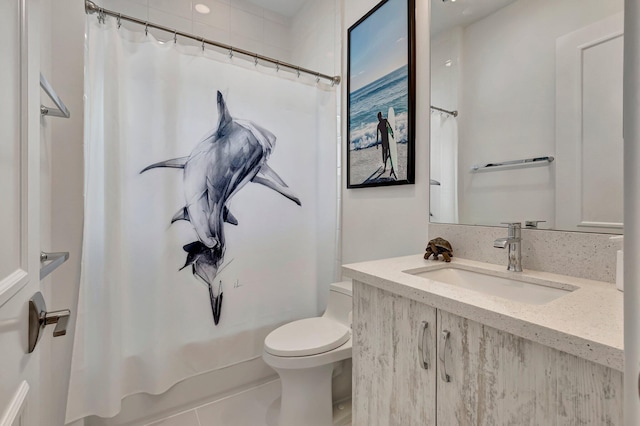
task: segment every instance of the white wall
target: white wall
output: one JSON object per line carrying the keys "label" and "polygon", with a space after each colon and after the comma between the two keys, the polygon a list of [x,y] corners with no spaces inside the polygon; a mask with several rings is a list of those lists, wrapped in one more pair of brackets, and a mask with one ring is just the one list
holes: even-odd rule
{"label": "white wall", "polygon": [[[457,168],[457,140],[449,137],[453,132],[447,132],[445,137],[444,129],[448,128],[452,130],[457,124],[457,119],[434,110],[429,113],[431,118],[430,145],[430,178],[438,181],[441,185],[430,185],[430,219],[436,223],[448,222],[455,223],[457,216]],[[431,39],[431,105],[450,111],[455,111],[459,109],[461,94],[461,79],[462,39],[463,31],[462,27],[455,27],[438,34]]]}
{"label": "white wall", "polygon": [[[40,251],[51,252],[59,251],[52,243],[52,205],[53,199],[52,192],[53,152],[57,146],[56,142],[52,137],[52,124],[61,119],[54,117],[43,117],[40,121],[40,132],[41,139],[40,154]],[[40,71],[50,82],[52,78],[52,65],[51,20],[42,18],[51,15],[52,0],[41,0],[38,12],[41,18],[42,25],[39,26],[40,38]],[[54,385],[55,365],[52,361],[52,347],[54,340],[64,339],[65,337],[54,339],[51,333],[44,333],[43,337],[39,344],[37,349],[40,353],[41,371],[41,377],[40,390],[46,394],[54,394]],[[41,281],[40,289],[48,306],[49,310],[55,310],[53,295],[55,291],[54,286],[54,279],[52,275]],[[48,416],[57,409],[56,405],[57,401],[52,401],[48,398],[42,398],[41,412]],[[41,103],[48,106],[53,104],[46,94],[41,89]]]}
{"label": "white wall", "polygon": [[430,66],[431,76],[431,104],[438,107],[449,110],[458,110],[461,96],[460,90],[461,80],[462,43],[463,29],[460,27],[455,27],[440,33],[431,40],[431,62]]}
{"label": "white wall", "polygon": [[[555,153],[555,48],[556,38],[622,10],[622,0],[535,0],[520,0],[465,28],[463,40],[462,87],[462,103],[460,109],[459,179],[460,185],[460,219],[461,223],[490,224],[510,220],[547,220],[545,227],[554,225],[555,181],[554,166],[489,173],[469,173],[472,164],[550,155]],[[527,211],[527,218],[517,215],[523,211]]]}
{"label": "white wall", "polygon": [[52,136],[56,148],[51,150],[52,170],[52,220],[52,247],[57,251],[70,251],[70,260],[52,274],[52,305],[50,309],[70,309],[72,313],[66,337],[52,340],[52,362],[54,366],[52,373],[54,407],[54,416],[52,424],[60,425],[64,423],[64,418],[77,302],[83,219],[83,62],[84,36],[84,3],[73,0],[51,0],[51,71],[50,81],[71,112],[71,119],[51,120]]}
{"label": "white wall", "polygon": [[[412,254],[422,252],[426,245],[428,217],[429,167],[428,155],[429,147],[429,51],[429,0],[416,0],[416,133],[415,184],[389,187],[346,189],[346,172],[343,166],[342,255],[343,263],[347,263]],[[347,59],[347,29],[377,4],[378,0],[349,0],[343,2],[343,75],[346,79]],[[343,140],[347,140],[346,120],[342,120],[343,124],[342,130]],[[346,164],[346,149],[342,148],[342,165]],[[342,99],[346,99],[346,82],[342,85]],[[346,117],[346,106],[342,107],[342,116]]]}
{"label": "white wall", "polygon": [[[292,53],[290,36],[291,18],[271,11],[245,0],[95,0],[96,4],[108,9],[174,29],[203,37],[284,61],[289,61]],[[210,14],[200,14],[192,8],[197,3],[206,4],[210,9]],[[172,35],[165,32],[150,30],[158,39],[172,39]],[[140,25],[130,24],[122,24],[131,28],[140,29]]]}

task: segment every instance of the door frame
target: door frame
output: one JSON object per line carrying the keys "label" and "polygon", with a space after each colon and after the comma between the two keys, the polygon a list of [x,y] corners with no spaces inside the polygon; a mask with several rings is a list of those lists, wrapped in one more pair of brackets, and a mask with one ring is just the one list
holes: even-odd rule
{"label": "door frame", "polygon": [[[36,4],[30,0],[19,0],[20,28],[20,60],[20,119],[20,184],[20,260],[16,269],[0,280],[0,310],[12,303],[20,305],[17,319],[20,339],[20,349],[24,354],[20,363],[20,371],[15,385],[16,389],[7,401],[7,405],[0,408],[0,426],[10,426],[19,425],[28,426],[40,424],[40,419],[45,417],[40,407],[44,401],[39,390],[42,375],[41,366],[41,358],[37,351],[28,355],[28,299],[40,289],[39,271],[40,265],[40,136],[40,98],[39,75],[40,61],[39,16]],[[1,368],[11,369],[16,367],[11,363],[3,363]],[[25,301],[18,301],[18,296]]]}

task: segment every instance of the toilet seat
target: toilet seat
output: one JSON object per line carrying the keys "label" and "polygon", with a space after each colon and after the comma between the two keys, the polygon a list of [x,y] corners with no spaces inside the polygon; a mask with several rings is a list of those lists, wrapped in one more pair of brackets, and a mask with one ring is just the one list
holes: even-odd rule
{"label": "toilet seat", "polygon": [[346,326],[334,320],[322,317],[316,317],[295,321],[284,325],[275,330],[268,335],[265,340],[265,351],[273,355],[286,357],[307,356],[314,355],[330,351],[339,347],[348,341],[351,336],[350,329]]}

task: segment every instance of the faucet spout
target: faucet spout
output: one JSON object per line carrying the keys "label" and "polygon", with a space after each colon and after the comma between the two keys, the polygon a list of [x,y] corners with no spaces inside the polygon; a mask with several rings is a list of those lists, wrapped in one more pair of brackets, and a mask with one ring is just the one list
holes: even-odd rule
{"label": "faucet spout", "polygon": [[512,238],[506,237],[508,238],[500,238],[495,240],[494,243],[494,248],[499,248],[503,249],[510,245],[515,243],[519,243],[521,240],[521,238]]}
{"label": "faucet spout", "polygon": [[499,248],[503,249],[508,247],[509,251],[508,258],[508,265],[507,270],[514,272],[522,272],[521,261],[521,223],[516,222],[514,223],[508,223],[509,226],[508,231],[508,236],[504,238],[499,238],[494,241],[494,248]]}
{"label": "faucet spout", "polygon": [[504,249],[507,245],[507,238],[499,238],[501,239],[496,239],[494,242],[494,248],[499,248]]}

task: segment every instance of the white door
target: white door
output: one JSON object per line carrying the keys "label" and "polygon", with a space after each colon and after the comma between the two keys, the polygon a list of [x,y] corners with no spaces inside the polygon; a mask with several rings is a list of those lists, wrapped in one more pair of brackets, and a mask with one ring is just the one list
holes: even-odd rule
{"label": "white door", "polygon": [[0,426],[11,425],[32,426],[48,424],[41,419],[43,397],[40,393],[40,379],[43,373],[38,348],[28,355],[28,310],[29,300],[39,289],[39,232],[39,137],[40,131],[39,90],[39,69],[38,26],[33,14],[29,14],[30,0],[2,0],[0,4],[0,362]]}
{"label": "white door", "polygon": [[623,14],[617,14],[559,38],[556,45],[556,207],[556,224],[558,229],[588,232],[621,233],[623,225],[623,171],[621,165],[623,161],[622,116],[623,74]]}

